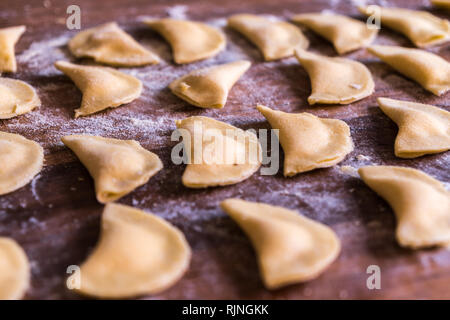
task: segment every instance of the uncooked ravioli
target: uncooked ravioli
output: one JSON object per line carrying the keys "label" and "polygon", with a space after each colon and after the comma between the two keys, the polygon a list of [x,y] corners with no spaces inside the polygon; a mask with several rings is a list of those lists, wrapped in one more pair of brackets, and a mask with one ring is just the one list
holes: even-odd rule
{"label": "uncooked ravioli", "polygon": [[81,288],[76,290],[80,293],[94,297],[111,299],[135,297],[141,295],[158,293],[172,286],[181,278],[188,268],[191,256],[191,250],[182,232],[168,222],[157,216],[128,206],[116,204],[107,204],[103,213],[100,239],[93,251],[80,268],[81,278]]}
{"label": "uncooked ravioli", "polygon": [[[383,7],[379,7],[381,18],[381,24],[405,35],[418,47],[426,47],[443,43],[450,40],[450,22],[446,19],[441,19],[428,12],[401,8]],[[367,7],[359,7],[360,11],[368,17],[374,13]]]}
{"label": "uncooked ravioli", "polygon": [[368,48],[369,52],[376,56],[396,70],[405,76],[417,82],[427,90],[439,96],[450,90],[450,63],[441,57],[433,53],[418,49],[407,48],[396,46],[388,46],[376,45]]}
{"label": "uncooked ravioli", "polygon": [[450,193],[447,191],[442,183],[419,170],[404,167],[390,166],[367,166],[359,169],[358,171],[361,177],[366,184],[389,203],[395,213],[397,220],[396,236],[397,240],[401,246],[408,247],[415,249],[436,246],[441,246],[448,247],[450,244]]}
{"label": "uncooked ravioli", "polygon": [[237,14],[228,18],[228,25],[245,36],[249,40],[261,51],[266,61],[276,60],[292,56],[296,49],[305,49],[309,46],[309,42],[298,27],[287,22],[281,21],[271,21],[261,16],[249,14]]}
{"label": "uncooked ravioli", "polygon": [[141,81],[134,77],[118,71],[114,69],[106,67],[90,66],[78,65],[63,61],[56,61],[55,67],[70,77],[83,94],[82,100],[80,108],[75,110],[75,118],[92,114],[111,107],[116,107],[131,102],[140,96],[142,89],[142,85]]}
{"label": "uncooked ravioli", "polygon": [[334,14],[312,13],[306,13],[304,14],[295,15],[292,20],[311,29],[329,41],[332,42],[337,52],[341,55],[369,45],[375,38],[378,32],[378,29],[372,29],[368,28],[367,24],[360,21],[342,15]]}
{"label": "uncooked ravioli", "polygon": [[104,203],[117,200],[145,183],[163,167],[162,163],[157,155],[143,148],[137,141],[131,140],[122,140],[85,135],[72,135],[63,137],[62,141],[77,155],[81,162],[85,165],[95,182],[97,198],[99,202]]}
{"label": "uncooked ravioli", "polygon": [[187,153],[188,163],[182,177],[182,182],[186,187],[195,188],[203,188],[215,186],[222,186],[234,184],[242,181],[248,178],[258,170],[261,164],[261,147],[257,137],[254,133],[240,129],[226,123],[206,117],[199,116],[196,116],[176,121],[177,128],[183,133],[183,142]]}
{"label": "uncooked ravioli", "polygon": [[413,158],[428,154],[443,152],[450,149],[450,113],[442,109],[429,105],[407,101],[396,100],[387,98],[378,98],[378,103],[382,111],[394,121],[399,126],[399,131],[395,141],[395,155],[402,158]]}
{"label": "uncooked ravioli", "polygon": [[221,203],[222,209],[234,220],[238,223],[250,239],[257,253],[260,271],[265,286],[269,289],[276,289],[290,284],[304,282],[318,277],[337,257],[340,251],[340,241],[332,229],[320,223],[301,215],[294,211],[279,207],[261,203],[246,201],[239,199],[227,199]]}
{"label": "uncooked ravioli", "polygon": [[22,248],[13,239],[5,237],[0,237],[0,300],[14,300],[21,299],[29,286],[30,278],[30,268],[27,256]]}
{"label": "uncooked ravioli", "polygon": [[235,83],[248,69],[251,65],[249,61],[237,61],[193,71],[172,82],[169,87],[174,94],[193,105],[204,108],[222,108],[226,103],[229,91]]}
{"label": "uncooked ravioli", "polygon": [[39,97],[33,87],[22,81],[13,79],[4,78],[0,78],[0,119],[8,119],[29,112],[35,108],[40,106],[41,104]]}
{"label": "uncooked ravioli", "polygon": [[326,104],[348,104],[362,99],[371,95],[374,91],[374,84],[371,73],[362,63],[348,59],[336,57],[328,57],[303,50],[296,50],[296,56],[298,60],[308,73],[311,82],[312,92],[308,99],[310,106],[317,103]]}
{"label": "uncooked ravioli", "polygon": [[273,129],[279,129],[279,139],[284,151],[284,176],[290,176],[319,168],[323,168],[332,166],[343,160],[347,154],[353,150],[353,145],[350,133],[350,129],[346,123],[337,119],[332,119],[320,118],[308,113],[300,113],[294,114],[277,111],[258,104],[257,108],[269,122]]}
{"label": "uncooked ravioli", "polygon": [[17,72],[17,65],[15,56],[15,52],[14,48],[21,35],[25,32],[26,28],[25,26],[14,26],[16,27],[11,27],[0,29],[0,74],[3,72]]}
{"label": "uncooked ravioli", "polygon": [[159,62],[159,58],[153,53],[146,49],[137,42],[129,35],[124,32],[115,22],[111,22],[95,27],[80,32],[70,40],[68,46],[71,52],[77,57],[89,57],[98,62],[115,66],[141,66],[149,64],[155,64]]}
{"label": "uncooked ravioli", "polygon": [[166,18],[164,19],[151,19],[144,21],[147,25],[159,33],[170,43],[173,52],[174,60],[177,64],[182,64],[189,63],[209,58],[216,55],[225,48],[226,39],[222,32],[215,28],[203,23],[191,21]]}
{"label": "uncooked ravioli", "polygon": [[14,191],[28,184],[42,169],[44,158],[43,148],[37,143],[27,139],[20,135],[0,131],[0,195],[6,194]]}

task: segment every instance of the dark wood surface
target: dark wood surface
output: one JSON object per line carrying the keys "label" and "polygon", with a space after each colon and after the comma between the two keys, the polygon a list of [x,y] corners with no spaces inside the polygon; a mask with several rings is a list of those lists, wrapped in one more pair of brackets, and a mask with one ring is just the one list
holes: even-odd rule
{"label": "dark wood surface", "polygon": [[[42,107],[26,115],[8,120],[0,120],[0,130],[20,134],[41,144],[45,149],[45,168],[33,182],[17,191],[0,197],[0,235],[14,238],[23,246],[32,264],[32,282],[26,299],[76,299],[81,297],[65,288],[66,266],[82,263],[98,240],[102,206],[95,200],[92,180],[83,165],[59,140],[62,135],[82,133],[137,140],[146,148],[158,154],[164,162],[164,169],[143,186],[123,198],[119,202],[152,212],[172,222],[184,232],[193,250],[191,266],[183,279],[167,291],[149,298],[166,299],[198,298],[203,299],[309,299],[450,298],[450,251],[439,249],[413,251],[399,247],[394,238],[395,218],[389,206],[357,178],[342,173],[338,167],[318,170],[284,179],[281,172],[274,176],[262,176],[258,173],[242,183],[228,187],[193,190],[182,187],[181,178],[184,167],[173,165],[170,160],[171,147],[170,134],[175,128],[174,120],[196,115],[209,116],[243,128],[270,128],[254,107],[257,103],[288,112],[310,112],[316,115],[341,119],[349,124],[356,149],[340,164],[355,167],[372,164],[402,165],[420,169],[450,186],[449,153],[426,156],[412,160],[402,160],[394,156],[393,145],[398,128],[377,107],[376,98],[382,96],[434,104],[450,110],[450,94],[437,97],[401,76],[362,49],[350,54],[349,58],[363,62],[372,71],[377,91],[370,97],[346,106],[307,106],[310,87],[308,76],[294,58],[264,64],[258,51],[237,33],[224,28],[228,40],[226,51],[211,59],[183,66],[173,65],[169,46],[139,21],[144,17],[185,17],[224,27],[227,15],[240,12],[266,14],[286,18],[295,13],[329,10],[357,17],[358,13],[351,1],[250,0],[202,1],[178,1],[100,1],[78,0],[82,13],[82,29],[115,20],[141,43],[153,49],[163,59],[160,65],[122,70],[141,79],[145,84],[142,96],[128,105],[74,121],[73,110],[80,105],[81,95],[72,82],[51,66],[56,59],[74,60],[64,44],[76,33],[65,27],[66,9],[73,1],[48,1],[1,0],[0,5],[0,27],[24,24],[28,30],[16,45],[19,72],[3,76],[24,80],[36,87],[42,101]],[[248,240],[237,226],[219,209],[220,200],[235,197],[287,207],[333,227],[342,242],[342,252],[336,262],[316,280],[274,291],[265,290],[259,277],[254,253]],[[170,93],[166,86],[174,79],[192,69],[246,58],[254,64],[232,90],[223,110],[204,110],[190,106]],[[381,267],[382,290],[368,290],[366,268],[373,263]],[[401,35],[383,29],[375,43],[411,46],[410,42]],[[335,56],[332,45],[308,31],[312,51]],[[445,44],[429,49],[450,61],[450,44]],[[424,1],[387,1],[402,7],[423,8]],[[448,17],[444,11],[425,8],[442,17]],[[358,154],[371,159],[358,160]]]}

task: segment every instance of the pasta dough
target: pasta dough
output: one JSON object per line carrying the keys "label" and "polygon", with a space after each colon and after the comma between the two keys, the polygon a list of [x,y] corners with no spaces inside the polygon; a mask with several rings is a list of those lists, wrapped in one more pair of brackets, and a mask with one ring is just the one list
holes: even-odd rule
{"label": "pasta dough", "polygon": [[286,22],[273,22],[260,16],[248,14],[238,14],[231,16],[228,20],[228,25],[246,37],[261,51],[266,61],[276,60],[292,56],[296,48],[305,49],[309,46],[309,42],[298,27]]}
{"label": "pasta dough", "polygon": [[43,148],[37,143],[27,139],[19,135],[0,131],[0,195],[6,194],[14,191],[28,184],[41,170],[43,166],[44,157]]}
{"label": "pasta dough", "polygon": [[396,215],[397,219],[396,239],[401,246],[413,248],[415,249],[433,246],[446,246],[450,245],[450,194],[439,181],[418,170],[410,168],[390,166],[369,166],[360,168],[358,172],[365,183],[390,204]]}
{"label": "pasta dough", "polygon": [[183,129],[183,142],[187,151],[189,162],[182,177],[182,182],[186,187],[195,188],[202,188],[214,186],[221,186],[235,184],[248,178],[259,169],[261,156],[261,147],[255,134],[251,132],[242,130],[230,125],[207,117],[196,116],[181,120],[176,121],[177,129]]}
{"label": "pasta dough", "polygon": [[[446,42],[450,39],[450,24],[448,20],[439,18],[425,11],[421,11],[398,8],[380,8],[381,20],[382,25],[384,25],[398,32],[403,34],[407,37],[418,47],[426,47]],[[360,11],[369,17],[373,12],[368,10],[369,7],[360,7]]]}
{"label": "pasta dough", "polygon": [[92,114],[101,111],[110,107],[116,107],[131,102],[140,96],[142,89],[142,82],[136,78],[113,69],[105,67],[89,66],[78,65],[63,61],[56,61],[55,67],[71,78],[83,94],[82,100],[80,108],[75,110],[75,118]]}
{"label": "pasta dough", "polygon": [[22,81],[13,79],[4,78],[0,78],[0,119],[8,119],[29,112],[35,108],[40,106],[41,104],[39,97],[33,87]]}
{"label": "pasta dough", "polygon": [[340,120],[319,118],[309,113],[292,114],[274,110],[258,104],[257,108],[269,122],[273,129],[279,129],[279,139],[285,153],[284,166],[284,176],[292,176],[299,173],[316,169],[333,166],[343,160],[347,154],[353,150],[353,145],[350,133],[350,129],[346,123]]}
{"label": "pasta dough", "polygon": [[307,13],[303,14],[295,15],[292,19],[294,22],[299,23],[311,29],[329,41],[332,42],[337,52],[341,55],[361,48],[370,45],[376,37],[378,30],[376,29],[369,29],[365,23],[342,15],[334,14]]}
{"label": "pasta dough", "polygon": [[0,237],[0,300],[14,300],[21,299],[25,293],[29,285],[30,279],[30,269],[28,259],[24,251],[12,238]]}
{"label": "pasta dough", "polygon": [[272,206],[267,204],[251,202],[238,199],[227,199],[221,203],[222,209],[234,220],[238,223],[250,239],[257,253],[260,270],[265,286],[269,289],[274,289],[291,284],[311,280],[319,276],[337,257],[340,251],[340,241],[331,228],[298,214],[297,212],[280,207]]}
{"label": "pasta dough", "polygon": [[131,140],[122,140],[84,135],[72,135],[63,137],[62,141],[77,155],[81,162],[85,165],[95,182],[96,195],[99,202],[105,203],[117,200],[145,183],[163,167],[162,163],[157,155],[144,149],[137,141]]}
{"label": "pasta dough", "polygon": [[377,45],[368,48],[369,52],[378,57],[393,68],[405,76],[417,82],[427,90],[439,96],[447,92],[450,88],[450,63],[439,56],[423,50],[406,48],[394,46],[385,46]]}
{"label": "pasta dough", "polygon": [[296,56],[299,61],[306,70],[310,78],[312,90],[311,94],[308,98],[308,103],[311,105],[318,103],[327,104],[348,104],[362,99],[371,95],[374,91],[374,83],[370,71],[362,64],[356,61],[342,58],[332,58],[316,54],[302,50],[296,50]]}
{"label": "pasta dough", "polygon": [[137,66],[141,66],[149,64],[155,64],[159,62],[159,58],[153,53],[147,50],[143,47],[119,27],[114,21],[94,28],[88,29],[79,33],[73,38],[69,42],[68,46],[71,52],[77,57],[89,57],[98,62],[115,66],[126,66],[130,67]]}
{"label": "pasta dough", "polygon": [[172,82],[169,87],[173,93],[182,99],[193,105],[204,108],[222,108],[226,102],[229,90],[248,69],[252,63],[246,61],[237,61],[233,62],[207,68],[193,71],[186,75]]}
{"label": "pasta dough", "polygon": [[116,204],[107,204],[104,210],[102,218],[102,228],[100,240],[93,252],[81,266],[81,287],[78,292],[87,295],[102,298],[124,298],[147,294],[156,294],[168,288],[177,282],[188,268],[191,256],[191,251],[183,234],[171,224],[153,214],[148,213],[127,206]]}
{"label": "pasta dough", "polygon": [[405,101],[396,100],[385,98],[378,98],[377,101],[382,111],[395,122],[397,123],[399,130],[395,143],[395,156],[403,158],[413,158],[428,154],[443,152],[450,149],[450,113],[442,109],[429,105]]}
{"label": "pasta dough", "polygon": [[173,52],[174,60],[177,64],[182,64],[189,63],[213,57],[225,48],[226,42],[225,36],[217,29],[203,23],[197,22],[166,18],[158,20],[147,20],[145,23],[160,34],[170,43]]}
{"label": "pasta dough", "polygon": [[450,9],[450,0],[431,0],[431,3],[436,6],[442,8],[446,9]]}
{"label": "pasta dough", "polygon": [[0,73],[5,72],[17,72],[17,65],[15,57],[15,51],[14,49],[15,45],[23,33],[25,32],[26,28],[25,26],[14,26],[16,27],[11,27],[0,29]]}

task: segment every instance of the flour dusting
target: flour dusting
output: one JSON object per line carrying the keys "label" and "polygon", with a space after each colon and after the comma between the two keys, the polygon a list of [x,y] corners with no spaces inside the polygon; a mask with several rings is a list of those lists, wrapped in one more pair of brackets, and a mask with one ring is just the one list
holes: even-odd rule
{"label": "flour dusting", "polygon": [[74,35],[70,33],[66,33],[59,36],[33,42],[28,49],[17,56],[17,60],[19,64],[25,64],[27,67],[27,72],[36,76],[50,76],[60,74],[53,65],[56,60],[66,60],[70,57],[66,53],[65,47],[70,38]]}
{"label": "flour dusting", "polygon": [[166,9],[166,12],[170,18],[184,20],[188,19],[187,15],[188,7],[185,5],[176,5]]}

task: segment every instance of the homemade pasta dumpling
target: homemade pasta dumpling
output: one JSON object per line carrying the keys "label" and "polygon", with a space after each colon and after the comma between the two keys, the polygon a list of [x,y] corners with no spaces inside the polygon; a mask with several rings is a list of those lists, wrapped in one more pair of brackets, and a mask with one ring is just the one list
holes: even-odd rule
{"label": "homemade pasta dumpling", "polygon": [[33,87],[22,81],[8,78],[0,78],[0,119],[8,119],[29,112],[35,108],[40,106],[41,104],[39,97]]}
{"label": "homemade pasta dumpling", "polygon": [[377,100],[381,110],[397,124],[399,128],[395,143],[395,155],[402,158],[413,158],[428,154],[443,152],[450,149],[450,113],[442,109],[429,105],[385,98],[378,98]]}
{"label": "homemade pasta dumpling", "polygon": [[204,188],[214,186],[223,186],[238,183],[248,178],[259,169],[261,162],[261,147],[255,134],[249,131],[244,131],[231,125],[206,117],[198,116],[187,118],[183,120],[177,120],[176,124],[183,138],[184,149],[187,154],[188,162],[182,178],[182,182],[186,187],[195,188]]}
{"label": "homemade pasta dumpling", "polygon": [[182,64],[189,63],[208,58],[213,57],[225,48],[226,40],[222,32],[213,27],[203,23],[176,19],[165,18],[163,19],[150,20],[144,21],[148,26],[160,33],[171,46],[173,51],[174,61],[178,64]]}
{"label": "homemade pasta dumpling", "polygon": [[37,143],[27,139],[17,134],[8,133],[0,131],[0,195],[6,194],[16,190],[28,184],[41,170],[43,166],[44,156],[43,148]]}
{"label": "homemade pasta dumpling", "polygon": [[450,243],[450,194],[439,181],[418,170],[404,167],[388,166],[367,166],[359,169],[358,171],[361,177],[366,184],[389,203],[395,213],[397,220],[396,236],[397,240],[401,246],[413,248],[414,249],[435,246],[443,246],[447,247]]}
{"label": "homemade pasta dumpling", "polygon": [[0,237],[0,300],[17,300],[22,298],[29,286],[30,278],[30,269],[28,259],[24,251],[13,239],[5,237]]}
{"label": "homemade pasta dumpling", "polygon": [[376,37],[378,30],[368,28],[367,24],[355,19],[350,18],[342,15],[334,14],[307,13],[303,14],[295,15],[292,20],[309,28],[332,43],[336,50],[340,55],[350,52],[369,45]]}
{"label": "homemade pasta dumpling", "polygon": [[252,63],[245,61],[236,61],[233,62],[193,71],[186,75],[172,82],[169,87],[173,93],[182,99],[193,105],[204,108],[222,108],[226,103],[229,90],[248,69]]}
{"label": "homemade pasta dumpling", "polygon": [[346,123],[340,120],[320,118],[308,113],[304,113],[294,114],[277,111],[258,104],[257,108],[264,116],[273,128],[279,130],[279,140],[283,148],[285,154],[284,165],[284,176],[291,176],[318,168],[330,167],[338,163],[344,159],[347,154],[353,150],[353,145],[350,133],[350,129]]}
{"label": "homemade pasta dumpling", "polygon": [[431,3],[436,6],[440,8],[449,9],[450,9],[450,0],[431,0]]}
{"label": "homemade pasta dumpling", "polygon": [[376,45],[368,48],[368,51],[379,58],[400,73],[409,78],[417,82],[423,87],[434,94],[439,96],[447,92],[450,88],[450,63],[437,55],[423,50],[417,49],[406,48],[395,46],[386,46]]}
{"label": "homemade pasta dumpling", "polygon": [[240,226],[250,239],[257,253],[260,271],[265,286],[269,289],[276,289],[290,284],[308,281],[318,277],[338,256],[341,248],[340,241],[332,229],[320,223],[305,217],[292,210],[266,204],[246,201],[238,199],[227,199],[221,203],[222,209]]}
{"label": "homemade pasta dumpling", "polygon": [[63,61],[56,61],[55,67],[70,77],[83,94],[82,100],[80,108],[75,110],[75,118],[92,114],[111,107],[116,107],[130,102],[136,99],[140,96],[142,89],[142,85],[141,81],[134,77],[108,67],[88,66],[78,65]]}
{"label": "homemade pasta dumpling", "polygon": [[371,95],[374,91],[374,83],[370,71],[362,63],[348,59],[336,57],[328,57],[297,49],[296,54],[297,59],[306,70],[310,78],[312,90],[311,94],[308,98],[308,103],[311,105],[318,103],[327,104],[348,104],[362,99]]}
{"label": "homemade pasta dumpling", "polygon": [[126,66],[130,67],[137,66],[141,66],[149,64],[155,64],[159,62],[158,56],[144,48],[129,35],[120,28],[114,21],[103,25],[82,31],[70,40],[68,46],[71,52],[77,57],[89,57],[98,62],[115,66]]}
{"label": "homemade pasta dumpling", "polygon": [[309,41],[303,34],[300,29],[290,23],[281,21],[275,22],[260,16],[248,14],[237,14],[228,18],[228,25],[243,35],[257,47],[262,53],[266,61],[276,60],[292,56],[296,48],[305,49],[309,46]]}
{"label": "homemade pasta dumpling", "polygon": [[[380,12],[381,23],[386,26],[398,32],[403,34],[407,37],[418,47],[426,47],[446,42],[450,39],[450,24],[448,20],[439,18],[426,11],[421,11],[399,8],[384,7],[379,7]],[[359,7],[360,11],[367,16],[374,14],[374,12],[370,10],[370,7]]]}
{"label": "homemade pasta dumpling", "polygon": [[99,202],[105,203],[117,200],[145,183],[163,167],[162,163],[157,155],[144,149],[137,141],[131,140],[122,140],[85,135],[71,135],[62,138],[63,143],[73,151],[88,170],[95,182],[96,195]]}
{"label": "homemade pasta dumpling", "polygon": [[148,294],[156,294],[170,287],[180,279],[188,268],[191,256],[191,250],[182,232],[168,222],[157,216],[128,206],[116,204],[106,204],[103,214],[100,239],[92,253],[81,266],[81,287],[78,292],[90,296],[101,298],[125,298]]}
{"label": "homemade pasta dumpling", "polygon": [[0,73],[5,72],[17,72],[17,65],[15,56],[15,52],[14,48],[21,35],[25,32],[26,28],[25,26],[17,26],[13,27],[4,28],[0,29]]}

